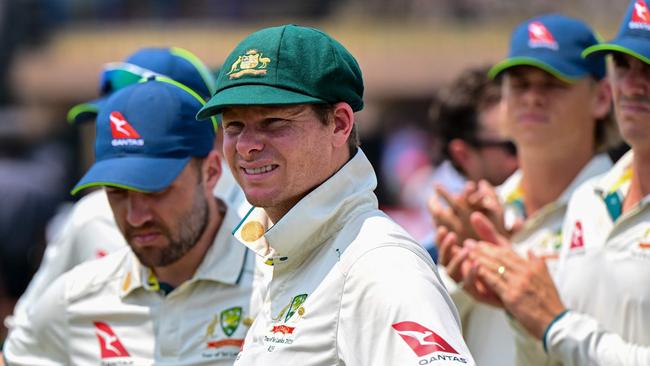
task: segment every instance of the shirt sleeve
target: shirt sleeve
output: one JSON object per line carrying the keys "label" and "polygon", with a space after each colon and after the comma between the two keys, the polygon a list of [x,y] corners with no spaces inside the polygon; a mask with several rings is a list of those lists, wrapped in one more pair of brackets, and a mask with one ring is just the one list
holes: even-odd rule
{"label": "shirt sleeve", "polygon": [[[111,215],[110,207],[100,206],[88,201],[80,201],[59,236],[47,245],[42,262],[26,290],[16,305],[10,326],[22,317],[26,316],[26,311],[37,298],[48,288],[52,281],[82,262],[88,261],[124,248],[126,244]],[[95,206],[99,207],[93,212],[91,217],[86,217]],[[109,212],[102,212],[108,208]]]}
{"label": "shirt sleeve", "polygon": [[618,335],[603,329],[593,317],[570,310],[565,316],[553,323],[546,336],[545,340],[549,356],[560,361],[566,366],[578,365],[607,366],[624,366],[650,365],[650,347],[646,345],[638,345],[627,342]]}
{"label": "shirt sleeve", "polygon": [[72,231],[64,229],[61,236],[56,240],[48,243],[40,266],[38,270],[34,275],[27,288],[16,304],[13,313],[13,319],[9,324],[12,328],[15,322],[21,322],[27,315],[27,310],[37,298],[41,296],[53,279],[58,277],[70,268],[69,259],[71,257],[70,248],[72,242],[70,233]]}
{"label": "shirt sleeve", "polygon": [[65,281],[65,275],[58,278],[39,298],[35,299],[33,306],[27,310],[27,316],[16,322],[10,332],[4,346],[3,353],[8,366],[28,365],[32,366],[51,365],[64,365],[68,363],[67,346],[67,334],[66,309],[64,297]]}
{"label": "shirt sleeve", "polygon": [[363,255],[351,266],[347,274],[341,301],[337,346],[340,359],[347,365],[369,365],[378,366],[422,364],[449,365],[474,365],[474,361],[462,337],[456,309],[432,266],[411,250],[396,245],[374,249]]}
{"label": "shirt sleeve", "polygon": [[476,301],[458,284],[448,275],[444,267],[439,266],[438,270],[440,278],[447,290],[457,309],[462,324],[466,324],[469,319],[469,317],[476,305]]}

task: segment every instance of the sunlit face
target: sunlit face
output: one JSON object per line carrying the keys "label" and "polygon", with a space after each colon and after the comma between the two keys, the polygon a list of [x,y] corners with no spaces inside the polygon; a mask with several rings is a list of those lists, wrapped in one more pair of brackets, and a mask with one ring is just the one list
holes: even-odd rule
{"label": "sunlit face", "polygon": [[[598,84],[592,79],[587,77],[569,84],[538,68],[529,66],[518,66],[509,69],[504,76],[503,85],[503,95],[506,105],[506,117],[504,125],[507,133],[522,151],[536,149],[544,153],[556,151],[570,151],[577,146],[581,146],[588,137],[590,143],[594,143],[596,119],[604,117],[607,111],[609,100],[601,101]],[[604,108],[599,103],[607,103]]]}
{"label": "sunlit face", "polygon": [[617,121],[622,136],[634,149],[648,149],[650,138],[650,65],[632,56],[621,53],[613,53],[613,69],[610,77]]}
{"label": "sunlit face", "polygon": [[336,170],[332,140],[334,124],[324,125],[309,105],[298,105],[294,106],[276,106],[270,107],[252,106],[230,107],[224,109],[222,119],[224,134],[224,154],[233,174],[245,193],[248,201],[255,206],[262,207],[269,213],[277,218],[281,217],[303,197],[333,174]]}
{"label": "sunlit face", "polygon": [[201,173],[197,163],[191,161],[171,185],[164,191],[153,193],[143,193],[119,188],[107,187],[106,192],[118,226],[133,251],[143,265],[150,267],[163,267],[176,262],[194,247],[206,228],[209,218],[207,202]]}

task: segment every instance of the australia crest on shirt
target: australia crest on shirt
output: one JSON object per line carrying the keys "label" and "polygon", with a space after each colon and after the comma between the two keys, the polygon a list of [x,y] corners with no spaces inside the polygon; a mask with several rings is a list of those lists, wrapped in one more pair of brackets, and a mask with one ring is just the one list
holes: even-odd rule
{"label": "australia crest on shirt", "polygon": [[298,294],[300,295],[293,296],[289,302],[284,306],[274,318],[267,332],[264,336],[264,343],[269,347],[269,351],[272,351],[276,346],[291,345],[295,339],[295,331],[299,324],[298,323],[306,312],[304,304],[308,296],[307,294]]}

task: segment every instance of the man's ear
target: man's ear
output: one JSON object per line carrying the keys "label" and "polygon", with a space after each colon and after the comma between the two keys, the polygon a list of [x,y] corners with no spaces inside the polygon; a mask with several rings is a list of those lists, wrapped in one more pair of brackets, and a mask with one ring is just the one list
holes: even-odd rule
{"label": "man's ear", "polygon": [[448,144],[448,152],[452,161],[456,163],[456,165],[464,169],[465,169],[468,162],[471,157],[471,147],[464,141],[460,139],[452,139]]}
{"label": "man's ear", "polygon": [[350,105],[344,102],[335,103],[332,115],[334,128],[333,130],[334,138],[333,142],[336,147],[340,147],[346,145],[354,123],[354,113]]}
{"label": "man's ear", "polygon": [[611,86],[607,78],[603,78],[603,80],[597,82],[596,86],[595,95],[593,101],[593,117],[596,119],[601,119],[606,117],[610,112],[612,105],[612,95]]}
{"label": "man's ear", "polygon": [[221,176],[222,172],[221,155],[217,149],[212,149],[203,161],[202,168],[202,177],[204,185],[208,188],[211,193],[218,182]]}

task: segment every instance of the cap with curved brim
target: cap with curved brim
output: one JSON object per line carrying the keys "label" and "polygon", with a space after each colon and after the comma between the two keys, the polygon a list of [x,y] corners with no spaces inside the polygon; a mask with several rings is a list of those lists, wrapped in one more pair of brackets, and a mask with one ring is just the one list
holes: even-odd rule
{"label": "cap with curved brim", "polygon": [[70,193],[73,195],[86,188],[98,186],[109,186],[142,192],[157,192],[166,189],[176,178],[180,174],[192,157],[174,158],[161,158],[128,156],[103,160],[96,162],[73,189]]}
{"label": "cap with curved brim", "polygon": [[603,53],[619,52],[624,53],[639,59],[645,63],[650,64],[650,42],[646,39],[627,37],[623,38],[619,38],[607,43],[598,44],[587,48],[582,52],[582,57],[591,57]]}
{"label": "cap with curved brim", "polygon": [[[556,63],[558,65],[552,65],[537,58],[529,57],[514,57],[502,61],[493,66],[488,72],[488,76],[493,79],[494,78],[507,69],[517,66],[532,66],[544,70],[557,78],[568,83],[571,83],[589,74],[584,70],[570,63],[566,62]],[[559,71],[559,67],[563,70],[563,72]]]}
{"label": "cap with curved brim", "polygon": [[254,84],[243,85],[239,84],[229,88],[218,91],[205,105],[197,114],[197,119],[201,120],[220,113],[222,108],[229,106],[246,105],[284,105],[307,104],[314,104],[327,103],[327,101],[307,95],[286,89],[265,85]]}
{"label": "cap with curved brim", "polygon": [[76,105],[70,109],[67,115],[67,121],[71,124],[77,124],[85,122],[93,121],[96,117],[102,107],[105,103],[107,99],[106,97],[102,97],[94,100]]}

